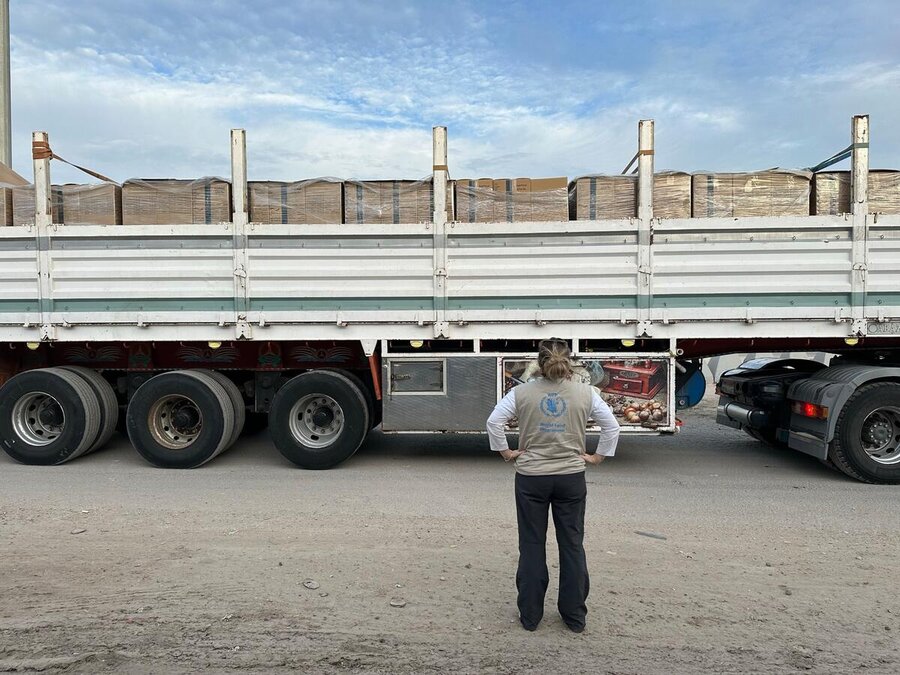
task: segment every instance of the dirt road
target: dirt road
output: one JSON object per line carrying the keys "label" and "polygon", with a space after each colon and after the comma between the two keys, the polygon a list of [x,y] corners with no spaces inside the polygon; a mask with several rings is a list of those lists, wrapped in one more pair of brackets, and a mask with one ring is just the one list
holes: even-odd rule
{"label": "dirt road", "polygon": [[900,593],[896,582],[900,547],[900,489],[854,483],[803,456],[772,451],[737,432],[714,426],[709,407],[683,415],[688,427],[675,438],[624,439],[618,457],[590,471],[587,550],[592,576],[588,628],[582,636],[569,633],[555,612],[555,578],[552,582],[544,621],[536,633],[526,633],[516,624],[513,578],[517,554],[511,467],[488,452],[482,437],[374,436],[358,455],[337,470],[314,473],[295,469],[282,460],[263,435],[249,438],[201,470],[179,472],[151,468],[120,439],[107,450],[60,467],[25,467],[0,456],[0,671],[136,672],[141,673],[245,670],[252,672],[536,672],[651,673],[692,672],[897,672],[900,668]]}

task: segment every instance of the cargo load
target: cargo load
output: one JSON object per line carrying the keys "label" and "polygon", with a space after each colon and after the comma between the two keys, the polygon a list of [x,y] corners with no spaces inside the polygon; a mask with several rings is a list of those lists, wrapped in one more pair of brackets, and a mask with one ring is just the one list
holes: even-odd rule
{"label": "cargo load", "polygon": [[693,173],[692,178],[692,217],[794,216],[809,215],[812,173],[804,171],[769,170],[749,173]]}
{"label": "cargo load", "polygon": [[455,181],[456,206],[456,217],[459,222],[536,222],[568,220],[568,181],[566,177],[553,178],[479,179],[464,179]]}
{"label": "cargo load", "polygon": [[[813,213],[819,215],[836,215],[850,212],[850,173],[847,171],[815,173],[814,184]],[[900,214],[900,171],[892,170],[870,170],[868,174],[868,209],[870,213]]]}
{"label": "cargo load", "polygon": [[[71,225],[86,224],[115,225],[122,224],[122,203],[121,188],[117,185],[110,183],[102,184],[68,184],[51,186],[51,204],[52,222]],[[35,222],[35,208],[34,185],[9,188],[12,204],[12,224],[17,225]]]}
{"label": "cargo load", "polygon": [[0,226],[9,226],[14,225],[12,199],[12,186],[0,186]]}
{"label": "cargo load", "polygon": [[[570,217],[576,220],[588,220],[633,218],[637,216],[637,175],[590,175],[574,179],[570,185]],[[653,216],[660,218],[691,218],[691,175],[684,172],[667,171],[654,174],[653,181]]]}
{"label": "cargo load", "polygon": [[[419,181],[404,180],[382,181],[345,181],[343,185],[344,193],[344,223],[352,223],[392,224],[432,222],[434,206],[432,180],[430,177]],[[447,196],[447,220],[453,220],[452,194],[448,183]]]}
{"label": "cargo load", "polygon": [[122,222],[127,225],[170,224],[208,224],[231,221],[231,186],[229,182],[216,177],[206,177],[196,180],[162,179],[131,179],[125,182],[122,188]]}
{"label": "cargo load", "polygon": [[342,184],[338,179],[322,178],[295,182],[253,181],[248,182],[248,196],[249,216],[250,222],[269,224],[301,223],[306,224],[338,224],[342,222]]}

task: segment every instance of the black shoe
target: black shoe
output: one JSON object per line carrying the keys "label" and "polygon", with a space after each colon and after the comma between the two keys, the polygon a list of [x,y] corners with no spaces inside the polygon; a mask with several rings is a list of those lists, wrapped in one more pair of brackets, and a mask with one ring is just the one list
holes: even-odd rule
{"label": "black shoe", "polygon": [[525,621],[521,616],[520,618],[520,622],[523,628],[528,631],[533,632],[537,630],[537,624],[530,624]]}
{"label": "black shoe", "polygon": [[579,634],[583,632],[585,628],[585,624],[574,624],[566,623],[569,630],[575,633],[579,633]]}

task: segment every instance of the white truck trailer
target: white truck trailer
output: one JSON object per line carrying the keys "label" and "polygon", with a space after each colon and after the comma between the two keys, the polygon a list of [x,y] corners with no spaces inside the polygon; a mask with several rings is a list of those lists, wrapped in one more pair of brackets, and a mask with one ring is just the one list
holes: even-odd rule
{"label": "white truck trailer", "polygon": [[631,219],[516,223],[448,223],[445,200],[448,177],[446,128],[433,129],[434,208],[432,221],[384,225],[257,224],[249,221],[245,133],[232,131],[232,221],[209,225],[62,225],[51,222],[49,141],[44,132],[34,134],[35,222],[0,229],[0,444],[13,459],[30,464],[59,464],[100,447],[110,439],[121,412],[133,447],[157,467],[198,467],[234,444],[248,415],[266,416],[273,443],[286,458],[304,468],[329,468],[349,458],[378,423],[386,433],[481,432],[491,407],[508,388],[530,377],[539,339],[554,336],[569,340],[584,380],[601,387],[628,434],[676,432],[676,406],[697,402],[699,360],[724,353],[818,351],[834,354],[831,366],[809,361],[756,361],[721,378],[719,420],[767,441],[813,455],[861,481],[899,483],[900,474],[900,216],[868,213],[868,117],[852,120],[852,205],[849,214],[824,216],[658,219],[653,214],[653,121],[639,123],[637,217]]}

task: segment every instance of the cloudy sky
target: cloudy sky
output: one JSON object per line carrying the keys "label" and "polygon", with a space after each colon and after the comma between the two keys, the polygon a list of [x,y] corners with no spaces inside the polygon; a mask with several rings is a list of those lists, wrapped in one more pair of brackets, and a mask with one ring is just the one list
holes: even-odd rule
{"label": "cloudy sky", "polygon": [[[371,178],[421,177],[430,173],[430,130],[435,123],[449,126],[451,177],[548,176],[620,171],[635,151],[638,119],[656,119],[657,168],[732,170],[810,166],[848,144],[851,114],[871,114],[872,166],[900,167],[900,13],[894,0],[701,1],[557,2],[530,0],[503,2],[312,0],[207,0],[11,0],[14,168],[30,177],[30,131],[47,130],[56,153],[117,178],[229,175],[229,128],[246,127],[251,179],[299,179],[320,176]],[[55,165],[55,181],[82,180],[75,171]]]}

